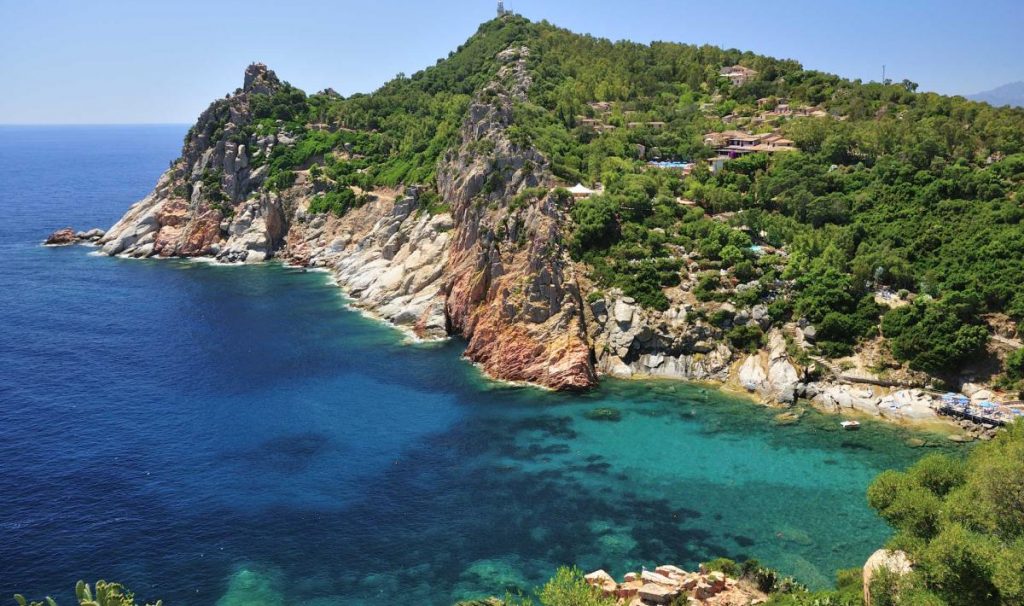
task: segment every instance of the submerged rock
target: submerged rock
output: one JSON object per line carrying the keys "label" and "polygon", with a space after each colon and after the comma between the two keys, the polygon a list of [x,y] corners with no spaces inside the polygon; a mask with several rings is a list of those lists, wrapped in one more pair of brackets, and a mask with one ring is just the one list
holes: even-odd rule
{"label": "submerged rock", "polygon": [[613,408],[599,408],[588,411],[584,416],[588,419],[598,421],[606,421],[617,422],[621,420],[622,415],[620,410]]}
{"label": "submerged rock", "polygon": [[230,577],[226,593],[216,602],[216,606],[277,606],[284,603],[284,596],[279,589],[280,581],[280,574],[254,570],[246,568],[238,571]]}

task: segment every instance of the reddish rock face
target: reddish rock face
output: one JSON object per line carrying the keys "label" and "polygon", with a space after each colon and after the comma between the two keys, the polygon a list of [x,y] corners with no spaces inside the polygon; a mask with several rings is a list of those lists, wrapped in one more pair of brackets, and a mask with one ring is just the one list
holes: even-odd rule
{"label": "reddish rock face", "polygon": [[[442,162],[438,172],[439,193],[452,205],[455,226],[446,273],[449,277],[446,311],[451,330],[470,341],[464,356],[481,364],[487,373],[499,379],[530,382],[558,390],[581,390],[595,385],[597,381],[583,324],[582,305],[572,263],[561,247],[560,210],[545,193],[511,205],[527,188],[552,189],[547,160],[534,149],[513,144],[505,134],[511,120],[513,99],[524,98],[528,81],[522,60],[509,61],[497,78],[512,85],[491,84],[487,102],[474,102],[462,130],[462,147]],[[483,157],[474,151],[482,140],[490,141],[492,152]]]}
{"label": "reddish rock face", "polygon": [[213,245],[220,240],[220,225],[222,218],[221,212],[216,210],[208,210],[203,214],[193,219],[185,228],[182,242],[179,248],[179,254],[185,256],[198,256],[210,254]]}
{"label": "reddish rock face", "polygon": [[212,253],[212,246],[221,240],[220,223],[223,215],[218,210],[208,210],[196,216],[190,216],[187,204],[182,201],[173,201],[165,205],[158,217],[161,226],[156,236],[153,249],[155,254],[163,257],[182,256],[188,257],[205,255]]}
{"label": "reddish rock face", "polygon": [[466,357],[482,364],[486,372],[492,376],[505,380],[530,382],[556,390],[582,390],[593,386],[597,382],[590,363],[589,346],[573,335],[553,335],[553,340],[546,343],[516,324],[495,325],[494,318],[484,314],[465,352]]}
{"label": "reddish rock face", "polygon": [[77,240],[75,232],[72,228],[68,227],[53,232],[46,240],[45,245],[67,245],[75,243]]}

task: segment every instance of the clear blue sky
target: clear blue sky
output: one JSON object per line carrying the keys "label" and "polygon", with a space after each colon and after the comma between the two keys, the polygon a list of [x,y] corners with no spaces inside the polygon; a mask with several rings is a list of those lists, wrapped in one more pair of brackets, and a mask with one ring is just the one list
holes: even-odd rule
{"label": "clear blue sky", "polygon": [[[398,72],[413,73],[447,54],[474,32],[479,23],[494,16],[494,0],[300,0],[278,3],[256,0],[166,0],[158,3],[145,0],[0,0],[0,123],[191,123],[210,101],[240,86],[245,65],[253,61],[264,61],[282,77],[310,93],[331,86],[343,94],[371,91]],[[925,90],[968,95],[1024,78],[1024,0],[816,0],[627,0],[507,0],[508,7],[534,20],[546,19],[568,29],[614,39],[665,40],[740,48],[801,61],[805,66],[854,78],[879,79],[884,62],[892,79],[911,78]]]}

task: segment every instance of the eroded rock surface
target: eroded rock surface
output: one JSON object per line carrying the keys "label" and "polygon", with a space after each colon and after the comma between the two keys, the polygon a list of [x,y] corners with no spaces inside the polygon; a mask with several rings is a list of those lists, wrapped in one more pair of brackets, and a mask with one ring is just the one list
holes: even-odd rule
{"label": "eroded rock surface", "polygon": [[631,606],[655,606],[686,603],[698,603],[713,606],[746,606],[766,602],[767,596],[750,585],[728,577],[720,572],[705,570],[703,566],[696,572],[688,572],[674,565],[661,565],[654,570],[628,573],[620,584],[603,569],[585,575],[585,581],[619,604]]}
{"label": "eroded rock surface", "polygon": [[[449,154],[438,170],[438,185],[441,197],[452,205],[454,228],[447,266],[447,312],[451,328],[468,339],[466,357],[481,364],[488,373],[504,379],[530,382],[557,389],[584,389],[597,383],[582,319],[582,302],[573,267],[561,245],[561,230],[566,220],[552,196],[542,195],[514,208],[510,203],[528,188],[553,185],[546,160],[537,150],[512,144],[505,131],[511,124],[513,102],[523,100],[530,83],[525,66],[527,48],[507,50],[498,56],[503,65],[495,82],[485,89],[470,106],[459,149]],[[493,150],[483,155],[475,150],[483,148]]]}

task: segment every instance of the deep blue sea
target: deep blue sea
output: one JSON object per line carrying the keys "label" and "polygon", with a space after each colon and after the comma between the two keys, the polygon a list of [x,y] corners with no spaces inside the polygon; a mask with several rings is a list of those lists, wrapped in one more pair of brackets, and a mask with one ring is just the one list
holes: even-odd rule
{"label": "deep blue sea", "polygon": [[[870,423],[859,433],[836,432],[838,419],[809,413],[797,425],[779,426],[772,411],[702,387],[682,384],[608,382],[591,395],[563,395],[490,383],[459,358],[462,344],[405,345],[400,334],[350,310],[327,276],[278,266],[220,267],[185,261],[132,261],[95,256],[91,247],[44,248],[39,243],[52,230],[69,225],[79,229],[110,226],[131,203],[145,195],[179,150],[185,126],[152,127],[0,127],[0,604],[16,591],[70,601],[75,580],[120,580],[143,597],[174,605],[437,604],[539,584],[561,563],[621,573],[670,561],[687,567],[716,556],[755,557],[815,586],[828,584],[837,568],[857,566],[888,537],[888,528],[865,506],[864,489],[878,470],[906,466],[925,451],[906,446],[907,432]],[[623,413],[620,422],[590,420],[586,412],[612,406]]]}

